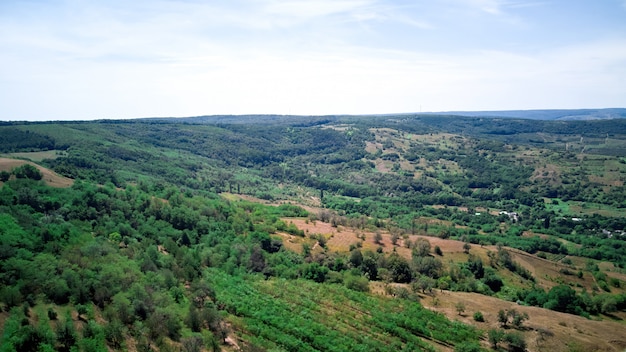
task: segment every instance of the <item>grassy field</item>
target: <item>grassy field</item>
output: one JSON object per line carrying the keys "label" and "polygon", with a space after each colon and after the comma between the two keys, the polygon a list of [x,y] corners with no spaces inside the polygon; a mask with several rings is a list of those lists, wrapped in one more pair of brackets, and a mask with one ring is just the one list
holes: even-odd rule
{"label": "grassy field", "polygon": [[46,159],[54,159],[65,156],[67,154],[63,151],[57,150],[48,150],[50,151],[28,152],[14,153],[0,154],[0,157],[10,158],[25,159],[35,162],[39,162]]}

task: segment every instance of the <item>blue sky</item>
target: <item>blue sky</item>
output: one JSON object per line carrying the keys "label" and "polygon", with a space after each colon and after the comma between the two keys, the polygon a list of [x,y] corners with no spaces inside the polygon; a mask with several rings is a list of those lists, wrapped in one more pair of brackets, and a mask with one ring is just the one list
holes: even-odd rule
{"label": "blue sky", "polygon": [[363,114],[432,111],[626,107],[626,0],[560,0],[548,1],[460,0],[426,0],[400,1],[378,0],[234,0],[224,1],[106,0],[0,0],[0,120],[57,120],[224,114]]}

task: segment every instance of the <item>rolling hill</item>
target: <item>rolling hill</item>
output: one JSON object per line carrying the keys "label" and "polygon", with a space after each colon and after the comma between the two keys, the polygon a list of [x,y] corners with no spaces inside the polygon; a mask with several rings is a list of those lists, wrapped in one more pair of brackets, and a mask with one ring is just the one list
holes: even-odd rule
{"label": "rolling hill", "polygon": [[[1,153],[33,160],[2,159],[4,171],[15,173],[16,167],[27,163],[44,173],[43,181],[13,174],[0,189],[0,295],[3,350],[356,350],[419,350],[472,351],[493,349],[570,351],[585,350],[621,351],[626,343],[623,326],[626,315],[626,217],[626,130],[623,118],[582,121],[521,119],[517,116],[402,115],[301,117],[283,116],[234,116],[57,123],[13,123],[0,126]],[[563,114],[620,113],[612,110],[599,112],[557,112]],[[53,179],[72,187],[54,188]],[[556,117],[557,111],[536,115]]]}

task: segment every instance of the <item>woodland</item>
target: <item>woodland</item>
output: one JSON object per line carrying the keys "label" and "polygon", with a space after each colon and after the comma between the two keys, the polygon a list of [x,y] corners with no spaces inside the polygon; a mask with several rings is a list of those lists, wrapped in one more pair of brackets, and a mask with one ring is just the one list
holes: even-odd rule
{"label": "woodland", "polygon": [[[76,122],[0,122],[0,351],[380,351],[587,350],[588,338],[557,341],[559,326],[535,323],[530,309],[551,310],[625,331],[626,299],[626,119],[557,121],[430,115],[340,116],[307,117],[262,115]],[[446,294],[475,294],[511,304],[493,314],[477,310],[470,302],[446,302]],[[597,349],[618,351],[626,347],[626,334],[615,332],[615,338]]]}

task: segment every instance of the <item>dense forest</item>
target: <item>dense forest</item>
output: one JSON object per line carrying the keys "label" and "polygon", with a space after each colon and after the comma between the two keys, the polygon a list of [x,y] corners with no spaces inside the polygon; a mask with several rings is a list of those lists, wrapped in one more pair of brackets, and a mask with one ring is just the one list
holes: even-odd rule
{"label": "dense forest", "polygon": [[[517,351],[528,349],[521,327],[526,317],[513,311],[503,312],[500,329],[480,329],[426,308],[419,301],[436,290],[475,293],[590,318],[617,317],[626,310],[626,293],[622,277],[626,260],[626,189],[626,120],[550,121],[422,115],[389,116],[267,117],[225,117],[217,119],[142,120],[52,123],[5,123],[0,128],[0,157],[29,159],[71,181],[67,187],[52,187],[41,169],[30,162],[0,170],[0,300],[3,309],[1,351],[164,351],[239,350],[336,351],[435,350],[476,351],[489,348]],[[295,219],[358,231],[346,249],[335,249],[325,233],[313,233],[294,225]],[[549,283],[517,259],[520,252],[560,265],[559,279]],[[434,244],[434,239],[464,243],[462,257],[453,257]],[[380,282],[385,292],[374,292]]]}

